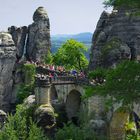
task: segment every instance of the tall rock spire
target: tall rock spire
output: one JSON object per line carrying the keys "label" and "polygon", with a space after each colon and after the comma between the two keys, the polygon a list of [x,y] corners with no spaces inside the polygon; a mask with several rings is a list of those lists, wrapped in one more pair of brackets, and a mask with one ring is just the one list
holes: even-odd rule
{"label": "tall rock spire", "polygon": [[27,44],[26,53],[27,59],[28,59],[36,61],[37,60],[41,61],[43,58],[47,53],[50,49],[50,44],[51,46],[50,39],[50,24],[48,16],[46,11],[43,7],[39,7],[35,12],[33,16],[33,18],[34,22],[30,25],[29,24],[28,31],[28,35]]}

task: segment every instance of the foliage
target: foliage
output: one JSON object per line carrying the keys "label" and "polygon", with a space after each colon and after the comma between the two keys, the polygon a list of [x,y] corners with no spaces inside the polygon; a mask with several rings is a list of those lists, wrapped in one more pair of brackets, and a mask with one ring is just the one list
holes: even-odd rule
{"label": "foliage", "polygon": [[49,52],[45,55],[43,60],[45,64],[52,64],[53,60],[53,57],[50,51],[47,51]]}
{"label": "foliage", "polygon": [[132,117],[133,117],[131,113],[131,115],[130,117],[129,120],[130,118],[129,122],[125,124],[126,138],[126,140],[140,140],[140,134],[139,136],[140,132],[139,134],[139,128],[138,131],[135,123]]}
{"label": "foliage", "polygon": [[104,2],[105,6],[109,7],[108,6],[120,7],[121,6],[133,8],[134,7],[140,7],[140,1],[138,0],[105,0]]}
{"label": "foliage", "polygon": [[92,80],[93,80],[97,83],[103,84],[101,83],[103,83],[106,76],[106,74],[107,70],[103,68],[97,68],[93,71],[90,71],[88,75],[88,77]]}
{"label": "foliage", "polygon": [[71,123],[70,123],[66,125],[61,129],[60,128],[56,134],[55,139],[58,140],[96,140],[94,135],[93,131],[90,131],[90,129],[85,127],[78,127]]}
{"label": "foliage", "polygon": [[85,91],[85,93],[86,94],[82,95],[82,99],[85,99],[90,97],[93,96],[94,92],[93,94],[94,88],[93,86],[86,86],[84,87]]}
{"label": "foliage", "polygon": [[35,123],[31,122],[30,127],[29,135],[27,140],[50,140],[44,136],[43,131],[39,128],[37,127]]}
{"label": "foliage", "polygon": [[127,135],[125,140],[140,140],[140,136],[137,134],[129,134]]}
{"label": "foliage", "polygon": [[24,99],[28,97],[28,96],[32,94],[33,87],[31,86],[33,85],[28,84],[30,85],[23,84],[22,83],[19,87],[17,94],[17,97],[18,103],[22,103]]}
{"label": "foliage", "polygon": [[7,121],[5,125],[3,130],[0,133],[0,140],[5,140],[3,139],[8,140],[45,140],[45,136],[43,134],[42,130],[39,128],[38,128],[36,124],[32,122],[31,118],[30,120],[31,114],[31,110],[26,109],[23,105],[18,105],[16,111],[15,115],[9,115],[7,119]]}
{"label": "foliage", "polygon": [[36,71],[35,66],[34,64],[27,63],[23,65],[23,71],[25,75],[25,83],[33,85],[35,80],[35,77],[34,79]]}
{"label": "foliage", "polygon": [[128,131],[134,129],[135,132],[136,130],[135,122],[134,121],[130,121],[130,122],[125,124],[125,130]]}
{"label": "foliage", "polygon": [[31,64],[24,64],[22,69],[25,76],[25,83],[20,85],[18,90],[17,95],[18,103],[22,103],[25,98],[27,98],[31,93],[32,95],[32,92],[34,87],[35,77],[34,79],[36,71],[35,69],[35,65]]}
{"label": "foliage", "polygon": [[[93,88],[92,93],[96,94],[98,93],[102,95],[110,95],[114,97],[118,101],[122,100],[123,104],[129,104],[134,101],[135,101],[139,98],[140,94],[140,73],[139,68],[140,70],[140,65],[138,62],[132,61],[125,61],[120,64],[114,69],[112,69],[108,71],[106,76],[106,80],[105,84],[99,85]],[[87,93],[87,96],[91,96],[91,93]]]}
{"label": "foliage", "polygon": [[67,39],[66,43],[63,44],[61,48],[58,49],[58,50],[53,57],[53,61],[56,65],[60,65],[64,66],[68,69],[74,69],[81,70],[86,68],[88,64],[88,61],[84,54],[84,53],[87,49],[86,48],[83,44],[72,39],[68,40]]}

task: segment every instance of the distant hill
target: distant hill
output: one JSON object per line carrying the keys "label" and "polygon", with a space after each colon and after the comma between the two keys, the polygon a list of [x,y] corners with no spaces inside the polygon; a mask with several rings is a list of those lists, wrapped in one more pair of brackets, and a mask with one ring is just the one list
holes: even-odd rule
{"label": "distant hill", "polygon": [[85,33],[73,34],[63,34],[53,35],[51,36],[51,40],[52,48],[51,46],[52,50],[52,53],[55,53],[58,49],[58,48],[62,46],[62,44],[66,42],[66,40],[70,39],[74,39],[85,44],[88,48],[88,52],[85,54],[89,60],[89,53],[91,45],[92,37],[92,33],[88,32],[83,32]]}
{"label": "distant hill", "polygon": [[72,34],[64,34],[52,35],[51,37],[53,42],[53,40],[65,41],[69,39],[74,39],[80,42],[91,42],[92,38],[92,33],[88,32],[84,32],[86,33]]}

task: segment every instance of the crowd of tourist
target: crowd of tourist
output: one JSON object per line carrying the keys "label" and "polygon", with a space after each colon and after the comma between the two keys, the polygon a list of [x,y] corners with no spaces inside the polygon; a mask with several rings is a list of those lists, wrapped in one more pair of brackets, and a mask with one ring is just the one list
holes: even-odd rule
{"label": "crowd of tourist", "polygon": [[84,79],[86,77],[84,72],[81,70],[82,71],[78,71],[74,69],[68,70],[70,71],[66,70],[63,66],[57,66],[49,64],[45,64],[38,61],[34,62],[32,61],[28,61],[25,63],[33,64],[38,68],[39,68],[47,70],[47,71],[44,75],[43,73],[37,74],[37,76],[43,78],[43,79],[50,78],[52,80],[57,80],[59,76],[60,77],[74,77]]}

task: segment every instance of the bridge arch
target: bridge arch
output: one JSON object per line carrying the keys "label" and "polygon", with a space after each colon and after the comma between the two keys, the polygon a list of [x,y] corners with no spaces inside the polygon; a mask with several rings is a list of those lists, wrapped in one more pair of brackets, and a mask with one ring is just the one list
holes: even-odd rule
{"label": "bridge arch", "polygon": [[77,90],[73,89],[73,91],[72,89],[68,95],[67,96],[66,101],[65,105],[66,103],[66,111],[68,119],[73,121],[77,121],[78,119],[78,114],[80,110],[81,102],[81,93]]}

